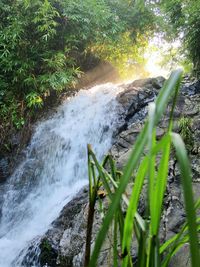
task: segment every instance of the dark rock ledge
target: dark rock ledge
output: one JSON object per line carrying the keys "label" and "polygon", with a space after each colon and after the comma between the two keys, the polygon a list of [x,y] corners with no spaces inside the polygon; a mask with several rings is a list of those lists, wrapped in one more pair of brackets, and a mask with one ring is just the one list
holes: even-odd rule
{"label": "dark rock ledge", "polygon": [[[52,227],[47,232],[41,239],[40,244],[39,260],[42,266],[46,265],[52,267],[58,266],[61,267],[83,267],[83,262],[86,234],[88,202],[88,191],[85,187],[77,196],[65,206],[57,219],[52,223]],[[119,129],[114,138],[114,143],[110,151],[116,160],[119,168],[122,168],[127,160],[133,144],[138,134],[142,128],[147,112],[147,106],[156,96],[164,81],[162,77],[154,79],[139,80],[124,86],[124,91],[118,95],[118,100],[124,108],[124,123]],[[181,132],[179,122],[181,118],[190,118],[191,122],[191,126],[192,140],[185,140],[188,145],[188,149],[192,166],[194,191],[196,196],[200,196],[200,104],[200,81],[192,84],[183,84],[175,111],[174,131]],[[180,174],[173,157],[170,162],[170,168],[167,189],[167,193],[165,198],[164,209],[161,227],[160,238],[166,240],[178,231],[185,218],[183,202],[183,194],[180,185]],[[106,267],[111,266],[112,247],[108,236],[107,240],[104,243],[98,262],[98,266]],[[189,250],[187,244],[173,259],[170,266],[173,267],[190,267]],[[157,130],[157,139],[161,138],[165,131],[168,123],[169,113],[168,109]],[[93,237],[92,244],[94,244],[95,237],[101,222],[100,215],[96,212],[93,230]],[[145,205],[144,201],[145,197],[141,196],[140,212],[143,212]],[[137,257],[135,249],[133,249],[133,257]],[[26,258],[23,265],[27,266]],[[28,257],[30,262],[31,257]]]}

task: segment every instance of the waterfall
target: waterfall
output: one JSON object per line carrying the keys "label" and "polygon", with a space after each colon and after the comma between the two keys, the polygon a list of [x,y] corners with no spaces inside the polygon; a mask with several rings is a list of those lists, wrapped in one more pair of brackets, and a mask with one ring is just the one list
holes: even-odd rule
{"label": "waterfall", "polygon": [[120,107],[116,100],[116,95],[120,92],[120,87],[112,84],[107,84],[94,87],[88,90],[82,90],[74,97],[66,100],[57,110],[56,114],[51,118],[38,124],[26,152],[25,160],[21,163],[3,187],[4,192],[2,206],[0,228],[0,267],[21,267],[19,258],[20,252],[29,246],[30,242],[35,238],[42,235],[47,231],[51,224],[57,217],[62,209],[84,185],[88,184],[87,171],[87,154],[86,147],[87,143],[91,144],[98,158],[101,159],[111,146],[113,133],[116,129],[120,121]]}

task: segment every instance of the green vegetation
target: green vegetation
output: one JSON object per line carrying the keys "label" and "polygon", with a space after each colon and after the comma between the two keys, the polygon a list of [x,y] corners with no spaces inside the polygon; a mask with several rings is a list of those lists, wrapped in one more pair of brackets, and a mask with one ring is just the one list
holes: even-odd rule
{"label": "green vegetation", "polygon": [[[137,266],[168,266],[173,255],[186,243],[190,243],[191,262],[193,267],[198,266],[200,260],[198,238],[197,232],[200,228],[199,223],[200,218],[196,219],[196,209],[200,207],[200,201],[194,203],[192,187],[191,170],[185,146],[180,135],[173,133],[173,112],[175,105],[181,78],[181,71],[177,71],[172,73],[169,79],[163,87],[155,103],[150,104],[149,109],[149,117],[134,146],[129,159],[122,173],[117,170],[115,162],[110,155],[106,156],[102,164],[98,162],[90,146],[88,146],[88,159],[90,203],[90,209],[89,216],[93,216],[95,204],[100,186],[105,188],[110,203],[104,215],[103,223],[96,238],[95,245],[91,257],[90,256],[91,225],[88,225],[86,251],[85,266],[96,266],[98,257],[103,243],[109,230],[113,231],[113,266],[135,266],[131,256],[131,245],[134,238],[137,242],[138,250]],[[172,144],[174,146],[181,173],[181,178],[184,195],[186,217],[186,221],[179,233],[168,240],[161,244],[159,237],[159,231],[168,174],[168,166],[170,157],[170,153]],[[164,112],[168,101],[173,95],[173,102],[168,130],[161,140],[156,141],[156,127]],[[147,203],[145,216],[143,218],[138,212],[138,206],[141,192],[147,180]],[[131,195],[127,198],[126,189],[130,182],[134,182]],[[125,204],[128,207],[124,217],[123,208]],[[158,154],[160,158],[159,162],[156,161]],[[91,223],[93,218],[88,217]]]}
{"label": "green vegetation", "polygon": [[[93,58],[103,61],[108,61],[118,68],[120,73],[124,72],[128,75],[127,68],[133,71],[142,70],[144,61],[144,54],[149,38],[154,36],[155,32],[161,35],[164,40],[173,41],[178,38],[183,44],[180,51],[171,49],[165,56],[165,62],[176,56],[178,52],[184,56],[179,56],[178,61],[184,63],[187,67],[193,65],[194,71],[198,77],[200,73],[200,0],[156,0],[152,1],[138,0],[17,0],[1,0],[0,6],[0,146],[13,129],[20,129],[26,125],[26,119],[33,116],[39,108],[44,107],[47,99],[53,95],[59,96],[63,90],[67,90],[74,85],[78,76],[91,66],[86,66],[87,58]],[[92,149],[88,146],[88,162],[90,185],[90,215],[88,219],[88,226],[85,265],[95,266],[101,247],[111,223],[114,221],[113,260],[114,266],[118,266],[118,251],[120,246],[122,258],[122,266],[131,266],[132,262],[130,250],[133,234],[138,242],[138,266],[167,266],[171,258],[185,242],[190,241],[192,263],[194,267],[198,266],[199,260],[197,233],[199,229],[199,223],[196,219],[195,211],[200,205],[198,201],[195,206],[192,193],[190,168],[184,145],[180,136],[172,132],[172,115],[168,131],[158,143],[155,138],[156,126],[164,111],[168,100],[173,93],[177,96],[181,73],[179,71],[173,73],[161,91],[155,104],[150,106],[149,119],[135,144],[130,158],[122,173],[118,171],[112,157],[106,156],[102,165],[98,162]],[[185,200],[187,220],[180,233],[164,243],[160,244],[159,231],[163,200],[165,194],[169,160],[172,142],[175,149],[180,167]],[[110,205],[105,215],[104,222],[97,238],[93,253],[90,258],[90,245],[95,204],[97,197],[102,207],[102,201],[97,192],[102,184],[110,201]],[[140,196],[146,177],[148,182],[147,210],[144,219],[139,215],[137,211]],[[186,118],[182,118],[179,124],[180,134],[185,142],[189,142],[186,146],[192,144],[191,122]],[[132,194],[129,199],[124,193],[129,182],[134,179],[134,184]],[[45,259],[49,252],[55,254],[45,239],[42,245]],[[162,155],[157,168],[155,168],[156,155]],[[128,207],[124,218],[122,203]],[[143,155],[144,147],[148,147],[148,153]]]}
{"label": "green vegetation", "polygon": [[182,61],[185,55],[185,62],[188,66],[188,58],[193,64],[193,71],[198,77],[200,73],[200,16],[199,12],[200,8],[200,0],[159,0],[159,7],[161,11],[162,17],[163,19],[161,29],[165,34],[167,38],[171,40],[175,40],[179,39],[182,43],[182,47],[176,52],[179,52],[179,60]]}
{"label": "green vegetation", "polygon": [[[1,143],[13,128],[20,129],[25,125],[28,117],[32,118],[36,110],[43,107],[50,96],[59,96],[63,90],[67,90],[74,85],[77,77],[89,67],[88,62],[101,60],[108,61],[118,68],[120,75],[129,76],[130,72],[145,73],[144,65],[145,61],[144,54],[149,40],[153,37],[155,32],[161,34],[163,38],[169,41],[176,40],[176,37],[184,41],[184,45],[181,49],[172,49],[164,57],[164,64],[169,66],[169,62],[175,60],[185,66],[188,71],[192,63],[197,74],[200,68],[199,29],[200,17],[198,13],[200,2],[195,0],[190,1],[170,0],[151,1],[139,0],[83,0],[37,0],[33,1],[27,0],[2,0],[0,4],[0,57],[1,61],[0,70],[0,111]],[[177,59],[176,55],[181,54]]]}
{"label": "green vegetation", "polygon": [[[129,56],[138,60],[142,57],[138,55],[138,42],[146,43],[150,32],[153,28],[153,13],[142,1],[102,0],[98,1],[94,0],[37,0],[33,1],[29,0],[18,0],[14,1],[6,0],[2,0],[0,4],[0,57],[1,61],[0,70],[0,124],[2,129],[1,134],[7,135],[9,130],[14,127],[19,129],[24,125],[28,114],[34,115],[36,109],[40,108],[44,105],[45,101],[50,95],[55,94],[59,95],[61,91],[66,90],[73,85],[77,77],[84,68],[84,63],[88,57],[96,57],[103,60],[108,60],[113,63],[122,66],[126,64]],[[121,46],[122,41],[125,43]]]}
{"label": "green vegetation", "polygon": [[48,240],[45,238],[41,241],[40,248],[41,251],[39,261],[41,262],[42,266],[46,265],[47,264],[51,266],[55,266],[56,263],[57,253],[52,247]]}
{"label": "green vegetation", "polygon": [[179,122],[179,132],[183,140],[186,145],[186,148],[187,146],[188,150],[191,150],[192,149],[194,144],[192,128],[192,122],[191,118],[183,117],[182,117]]}

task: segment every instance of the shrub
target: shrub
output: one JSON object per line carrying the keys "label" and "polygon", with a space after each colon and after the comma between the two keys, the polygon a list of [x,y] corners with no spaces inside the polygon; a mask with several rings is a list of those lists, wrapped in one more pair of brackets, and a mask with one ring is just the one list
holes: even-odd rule
{"label": "shrub", "polygon": [[[3,128],[7,127],[7,121],[11,129],[13,126],[19,128],[24,124],[28,112],[34,113],[36,109],[41,108],[46,98],[52,94],[59,95],[61,91],[66,90],[75,82],[76,78],[80,73],[80,67],[87,56],[93,54],[103,60],[108,60],[114,62],[120,62],[120,58],[124,58],[123,63],[127,60],[127,54],[137,55],[138,49],[130,48],[141,40],[145,41],[148,37],[147,31],[152,30],[153,20],[152,12],[147,5],[140,5],[136,2],[118,0],[114,1],[106,0],[67,0],[63,1],[59,0],[28,0],[20,1],[2,0],[0,4],[0,57],[1,61],[0,70],[0,109],[1,119],[0,123]],[[124,35],[128,37],[124,47],[121,43]],[[112,54],[115,48],[116,55]],[[140,15],[144,15],[142,21]]]}

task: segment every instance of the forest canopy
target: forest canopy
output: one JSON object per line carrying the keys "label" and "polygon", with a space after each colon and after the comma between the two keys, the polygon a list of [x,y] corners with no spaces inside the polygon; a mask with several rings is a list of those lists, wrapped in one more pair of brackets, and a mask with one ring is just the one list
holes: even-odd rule
{"label": "forest canopy", "polygon": [[57,0],[18,0],[14,1],[10,0],[3,0],[0,4],[0,56],[1,60],[0,71],[0,103],[1,125],[7,123],[18,128],[22,127],[24,123],[24,114],[34,109],[42,106],[45,99],[48,96],[54,91],[58,93],[70,86],[73,82],[80,71],[84,71],[84,62],[91,54],[103,60],[116,61],[124,58],[128,58],[128,54],[136,53],[138,40],[147,40],[147,33],[153,29],[153,12],[147,8],[144,3],[135,1],[105,0],[69,0],[65,1]]}
{"label": "forest canopy", "polygon": [[24,125],[27,114],[34,114],[35,110],[43,106],[47,98],[53,93],[59,95],[61,91],[68,89],[74,82],[79,74],[89,68],[87,58],[93,58],[104,61],[109,61],[121,70],[128,66],[128,62],[133,62],[132,67],[138,66],[142,69],[142,63],[144,59],[144,52],[149,40],[153,37],[156,32],[160,34],[167,39],[174,40],[178,37],[183,43],[184,54],[193,62],[196,73],[200,68],[200,26],[200,16],[198,11],[200,7],[200,1],[193,0],[189,1],[171,0],[88,0],[15,0],[1,0],[0,5],[0,110],[1,117],[0,122],[1,132],[5,132],[9,129],[15,128],[20,129]]}
{"label": "forest canopy", "polygon": [[194,71],[199,77],[200,65],[200,7],[200,0],[161,0],[158,5],[162,13],[163,21],[165,21],[166,28],[162,29],[171,38],[177,38],[181,39],[182,43],[182,49],[181,53],[186,53],[187,57],[193,62]]}

